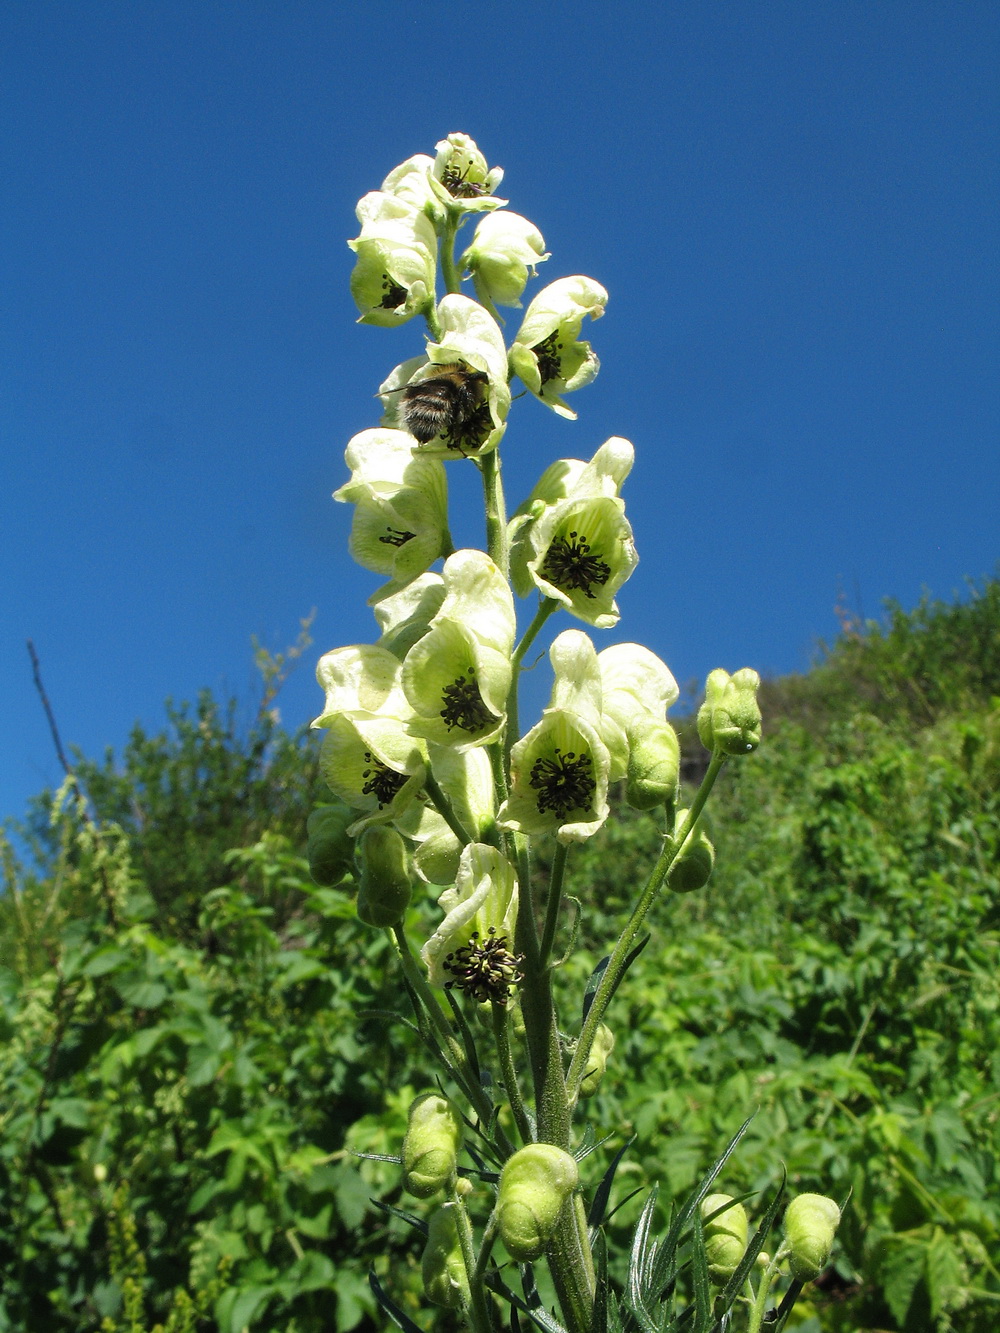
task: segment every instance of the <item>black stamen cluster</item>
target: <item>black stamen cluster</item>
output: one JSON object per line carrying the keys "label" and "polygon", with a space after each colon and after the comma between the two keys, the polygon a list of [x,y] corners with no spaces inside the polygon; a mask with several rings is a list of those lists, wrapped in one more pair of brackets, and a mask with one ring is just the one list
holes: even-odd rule
{"label": "black stamen cluster", "polygon": [[475,669],[471,665],[465,673],[460,674],[453,682],[445,687],[442,693],[445,706],[439,713],[450,729],[456,726],[470,732],[478,731],[494,721],[494,716],[484,703],[475,679]]}
{"label": "black stamen cluster", "polygon": [[593,775],[593,763],[590,754],[570,752],[563,754],[557,746],[552,757],[540,757],[533,764],[528,784],[539,792],[537,807],[541,814],[551,809],[561,820],[573,809],[589,808],[596,785]]}
{"label": "black stamen cluster", "polygon": [[443,962],[443,969],[451,973],[453,979],[445,983],[446,990],[456,988],[480,1002],[491,1001],[502,1006],[508,1003],[511,993],[523,977],[518,965],[523,961],[523,955],[514,955],[507,947],[507,936],[496,936],[496,927],[489,927],[487,941],[479,945],[479,932],[472,932],[468,943],[446,956]]}
{"label": "black stamen cluster", "polygon": [[377,308],[396,309],[405,303],[407,294],[406,289],[386,274],[382,283],[383,296]]}
{"label": "black stamen cluster", "polygon": [[493,421],[488,401],[482,401],[471,414],[453,425],[446,437],[447,448],[456,450],[467,456],[479,450],[493,428]]}
{"label": "black stamen cluster", "polygon": [[604,586],[612,574],[610,566],[591,551],[591,547],[585,537],[573,531],[568,538],[556,537],[550,545],[541,568],[542,576],[554,585],[566,592],[577,590],[583,591],[588,598],[593,599],[592,585]]}
{"label": "black stamen cluster", "polygon": [[386,526],[386,533],[378,538],[379,543],[394,546],[392,547],[400,548],[410,540],[414,538],[416,534],[412,532],[394,529],[390,526]]}
{"label": "black stamen cluster", "polygon": [[558,332],[554,332],[533,348],[538,360],[538,367],[542,385],[560,377],[563,344],[559,339]]}
{"label": "black stamen cluster", "polygon": [[367,750],[364,754],[364,760],[371,765],[363,771],[362,776],[367,780],[362,788],[362,795],[375,794],[380,809],[388,805],[405,784],[407,780],[407,775],[399,773],[389,768]]}
{"label": "black stamen cluster", "polygon": [[469,162],[464,172],[460,172],[457,166],[453,165],[446,168],[442,174],[442,184],[454,198],[477,198],[482,197],[489,193],[489,187],[484,183],[478,183],[467,179],[468,173],[472,168],[473,163]]}

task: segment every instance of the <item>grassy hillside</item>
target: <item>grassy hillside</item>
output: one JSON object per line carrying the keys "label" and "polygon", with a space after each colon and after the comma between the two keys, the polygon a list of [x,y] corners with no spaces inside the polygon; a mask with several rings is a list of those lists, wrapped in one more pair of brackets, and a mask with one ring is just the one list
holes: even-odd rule
{"label": "grassy hillside", "polygon": [[[111,1331],[285,1329],[305,1333],[379,1326],[364,1277],[370,1263],[392,1272],[397,1295],[418,1281],[410,1233],[367,1199],[399,1203],[398,1168],[350,1152],[397,1152],[410,1096],[427,1078],[411,1031],[387,1016],[401,1001],[385,941],[355,921],[349,889],[317,889],[304,863],[304,819],[319,793],[310,743],[282,735],[263,713],[246,734],[206,696],[193,710],[174,709],[162,736],[136,733],[121,760],[76,767],[88,802],[41,800],[26,832],[35,851],[31,870],[4,851],[6,892],[0,903],[1,1134],[0,1139],[0,1330]],[[990,1332],[998,1323],[1000,1043],[1000,582],[988,581],[959,603],[892,609],[884,627],[849,627],[812,672],[764,687],[765,746],[724,773],[711,816],[719,863],[707,891],[663,899],[650,915],[650,940],[609,1014],[618,1040],[595,1106],[610,1141],[593,1159],[592,1183],[625,1138],[636,1137],[617,1178],[619,1195],[660,1180],[663,1200],[688,1188],[752,1110],[758,1113],[722,1184],[730,1193],[772,1189],[783,1163],[795,1187],[849,1198],[832,1267],[801,1310],[800,1329]],[[609,943],[614,911],[641,884],[659,840],[654,819],[627,811],[570,857],[567,890],[581,901],[579,953],[558,972],[569,1013]],[[625,1246],[641,1197],[617,1213],[611,1229]],[[434,903],[415,905],[416,920],[434,921]]]}

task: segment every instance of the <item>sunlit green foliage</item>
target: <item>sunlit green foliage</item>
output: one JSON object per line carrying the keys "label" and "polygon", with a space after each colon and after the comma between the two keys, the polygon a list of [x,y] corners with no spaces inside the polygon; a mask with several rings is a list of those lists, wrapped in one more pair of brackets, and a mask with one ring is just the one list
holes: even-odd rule
{"label": "sunlit green foliage", "polygon": [[[308,1333],[383,1323],[360,1276],[372,1261],[402,1301],[419,1287],[419,1253],[405,1227],[368,1204],[370,1193],[397,1203],[399,1168],[350,1154],[398,1152],[409,1104],[428,1079],[414,1034],[384,1012],[398,1007],[400,983],[381,935],[356,923],[349,885],[318,889],[303,860],[306,814],[325,798],[314,785],[308,742],[286,737],[263,714],[245,735],[207,695],[159,738],[136,734],[120,765],[78,766],[101,832],[69,794],[43,831],[34,817],[36,867],[29,873],[6,855],[6,892],[0,903],[0,1260],[4,1277],[0,1329],[69,1333],[288,1329]],[[1000,583],[989,582],[967,603],[893,610],[888,628],[840,640],[809,676],[771,683],[762,750],[724,774],[712,821],[718,868],[705,892],[664,896],[649,920],[651,939],[607,1016],[617,1041],[592,1106],[612,1141],[581,1166],[591,1183],[630,1134],[637,1138],[618,1171],[615,1198],[659,1180],[658,1226],[754,1108],[760,1109],[719,1186],[747,1200],[752,1226],[773,1189],[776,1154],[786,1163],[791,1187],[849,1197],[830,1271],[797,1307],[801,1329],[992,1333],[1000,1304],[1000,986],[1000,681]],[[566,891],[579,899],[580,952],[558,972],[563,997],[577,1005],[609,927],[649,866],[658,835],[648,817],[626,811],[570,857]],[[642,1195],[608,1223],[625,1241],[644,1199]]]}

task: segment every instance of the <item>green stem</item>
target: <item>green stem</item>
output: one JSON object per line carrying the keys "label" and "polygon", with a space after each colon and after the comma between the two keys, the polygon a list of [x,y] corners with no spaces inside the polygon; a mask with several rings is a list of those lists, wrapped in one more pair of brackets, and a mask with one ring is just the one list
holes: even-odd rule
{"label": "green stem", "polygon": [[431,338],[435,341],[440,341],[442,331],[433,297],[424,308],[422,312],[426,321]]}
{"label": "green stem", "polygon": [[510,1016],[505,1006],[494,1004],[492,1008],[493,1027],[501,1075],[513,1116],[523,1143],[526,1145],[533,1140],[532,1128],[521,1095],[510,1045]]}
{"label": "green stem", "polygon": [[505,579],[509,579],[509,552],[507,542],[507,524],[504,494],[502,484],[499,452],[495,449],[484,454],[477,460],[483,480],[487,542],[487,551]]}
{"label": "green stem", "polygon": [[435,808],[444,819],[463,847],[469,844],[473,839],[455,813],[450,801],[428,768],[423,786]]}
{"label": "green stem", "polygon": [[662,852],[616,944],[598,987],[580,1035],[567,1077],[567,1092],[570,1106],[575,1106],[598,1026],[625,970],[628,956],[639,930],[671,867],[696,825],[716,779],[728,757],[721,752],[714,752],[707,771],[677,838],[666,838]]}
{"label": "green stem", "polygon": [[478,1288],[484,1295],[485,1303],[485,1277],[489,1261],[498,1232],[498,1221],[495,1209],[487,1221],[483,1234],[479,1253],[474,1272],[470,1281],[470,1287],[473,1292]]}
{"label": "green stem", "polygon": [[442,274],[448,294],[456,294],[461,292],[461,280],[455,260],[454,252],[457,233],[463,217],[460,211],[448,211],[440,243],[440,258]]}
{"label": "green stem", "polygon": [[747,1333],[759,1333],[765,1312],[771,1286],[778,1271],[779,1262],[786,1252],[782,1250],[773,1259],[761,1277],[756,1294],[748,1316]]}
{"label": "green stem", "polygon": [[474,1279],[478,1269],[471,1223],[462,1198],[457,1189],[452,1190],[453,1205],[456,1211],[456,1226],[470,1292],[470,1305],[468,1313],[475,1333],[492,1333],[492,1324],[485,1294],[485,1289],[482,1282],[475,1283]]}
{"label": "green stem", "polygon": [[581,1197],[575,1193],[565,1204],[560,1214],[553,1237],[547,1249],[547,1259],[566,1325],[571,1333],[589,1333],[591,1324],[596,1282]]}
{"label": "green stem", "polygon": [[512,653],[512,675],[506,710],[507,718],[505,752],[506,767],[509,772],[509,754],[514,743],[519,737],[519,712],[518,697],[520,673],[524,656],[550,616],[557,610],[560,604],[555,599],[541,598],[535,616]]}
{"label": "green stem", "polygon": [[540,949],[540,960],[543,967],[548,966],[554,941],[562,895],[562,888],[568,849],[565,844],[557,842],[551,869],[548,901],[546,909],[546,915]]}
{"label": "green stem", "polygon": [[[534,1092],[538,1140],[569,1150],[570,1134],[570,1105],[567,1100],[562,1055],[551,988],[551,970],[542,963],[536,923],[526,839],[517,834],[519,873],[519,903],[515,938],[517,950],[523,955],[523,976],[520,991]],[[547,1251],[548,1263],[569,1333],[589,1333],[594,1293],[591,1276],[593,1268],[586,1231],[581,1236],[574,1211],[568,1200]]]}
{"label": "green stem", "polygon": [[[442,1039],[454,1065],[454,1076],[484,1125],[489,1126],[493,1109],[478,1080],[472,1075],[466,1053],[455,1035],[454,1031],[412,954],[402,926],[397,924],[392,930],[397,946],[397,953],[407,979]],[[502,1145],[504,1152],[514,1151],[508,1140]],[[498,1140],[503,1132],[497,1129]]]}

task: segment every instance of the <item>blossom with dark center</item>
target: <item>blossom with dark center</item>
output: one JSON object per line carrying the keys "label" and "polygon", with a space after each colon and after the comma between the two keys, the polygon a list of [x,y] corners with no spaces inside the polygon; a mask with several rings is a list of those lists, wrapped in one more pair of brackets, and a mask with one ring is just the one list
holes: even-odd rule
{"label": "blossom with dark center", "polygon": [[358,258],[351,276],[351,291],[364,323],[391,326],[407,321],[433,302],[435,290],[437,236],[432,221],[406,199],[385,191],[373,191],[358,202],[357,215],[362,227],[359,236],[347,242]]}
{"label": "blossom with dark center", "polygon": [[557,536],[549,547],[541,566],[541,576],[565,592],[582,591],[589,600],[594,598],[593,585],[604,586],[611,576],[611,567],[594,552],[585,537],[572,530],[565,536]]}
{"label": "blossom with dark center", "polygon": [[589,806],[596,786],[593,775],[593,760],[589,754],[563,753],[556,746],[551,756],[538,756],[532,766],[528,784],[538,791],[537,805],[540,812],[553,811],[563,821],[572,810],[586,810]]}
{"label": "blossom with dark center", "polygon": [[475,668],[471,665],[465,673],[460,674],[452,683],[444,687],[443,694],[445,705],[440,714],[449,728],[458,727],[468,732],[474,732],[490,724],[495,719],[484,703],[475,679]]}
{"label": "blossom with dark center", "polygon": [[407,725],[411,733],[442,746],[462,749],[486,744],[500,735],[511,681],[511,655],[515,630],[515,616],[509,584],[486,553],[472,549],[455,552],[446,562],[442,573],[445,595],[426,632],[407,653],[402,669],[402,688],[413,713]]}
{"label": "blossom with dark center", "polygon": [[422,385],[432,386],[430,407],[445,403],[445,383],[455,383],[455,368],[460,367],[465,373],[465,391],[461,412],[440,412],[441,422],[432,435],[419,434],[419,453],[449,461],[493,451],[502,437],[511,400],[507,355],[503,335],[493,315],[479,303],[461,293],[447,294],[436,307],[440,339],[426,343],[426,355],[411,358],[395,367],[378,389],[385,407],[384,426],[406,428],[408,416],[412,421],[412,404]]}
{"label": "blossom with dark center", "polygon": [[508,941],[512,938],[517,917],[518,889],[513,867],[497,848],[473,841],[462,850],[454,885],[443,890],[438,902],[447,915],[421,950],[431,984],[443,987],[450,982],[479,999],[505,1003],[518,979],[518,958],[509,952]]}
{"label": "blossom with dark center", "polygon": [[[560,842],[567,843],[589,838],[601,827],[608,814],[607,792],[611,758],[599,732],[599,711],[588,706],[581,711],[557,706],[545,709],[540,722],[512,747],[510,793],[496,815],[499,825],[529,835],[554,831]],[[587,703],[586,691],[578,697]]]}
{"label": "blossom with dark center", "polygon": [[351,808],[363,813],[352,828],[352,837],[370,819],[396,818],[419,796],[426,774],[427,749],[424,743],[407,732],[407,724],[412,711],[401,688],[401,663],[393,653],[378,645],[357,645],[337,649],[322,656],[316,673],[326,695],[325,711],[312,724],[326,733],[320,753],[320,771],[333,792]]}
{"label": "blossom with dark center", "polygon": [[442,967],[453,978],[445,983],[445,989],[457,989],[481,1003],[489,1001],[503,1006],[507,1004],[512,992],[523,976],[518,966],[523,960],[523,954],[513,954],[508,947],[507,935],[497,935],[495,926],[490,926],[484,943],[479,943],[479,931],[472,931],[468,943],[446,955]]}
{"label": "blossom with dark center", "polygon": [[597,374],[599,362],[589,343],[578,338],[586,315],[596,319],[603,315],[608,295],[601,285],[581,275],[556,280],[540,291],[529,304],[521,326],[509,351],[510,368],[522,381],[527,389],[558,414],[573,419],[577,415],[565,402],[561,395],[589,384]]}
{"label": "blossom with dark center", "polygon": [[579,496],[542,508],[537,518],[518,533],[516,551],[512,556],[512,567],[517,567],[516,579],[520,589],[529,578],[543,595],[560,601],[571,614],[599,628],[609,628],[616,624],[620,614],[613,596],[635,569],[638,559],[622,500],[615,495],[601,494],[591,497]]}
{"label": "blossom with dark center", "polygon": [[335,499],[355,505],[350,538],[350,552],[358,563],[401,584],[410,583],[452,547],[447,522],[447,481],[443,464],[419,451],[409,433],[375,427],[356,434],[349,443],[345,455],[352,477],[333,494]]}

